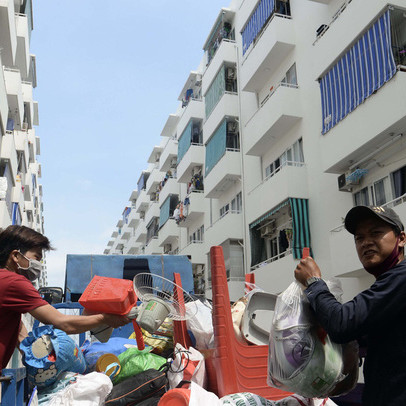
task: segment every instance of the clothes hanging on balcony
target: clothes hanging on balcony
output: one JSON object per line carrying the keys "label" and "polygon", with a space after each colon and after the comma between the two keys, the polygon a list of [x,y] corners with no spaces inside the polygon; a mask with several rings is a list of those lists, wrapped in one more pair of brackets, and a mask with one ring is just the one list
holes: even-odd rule
{"label": "clothes hanging on balcony", "polygon": [[279,249],[280,253],[282,253],[286,251],[289,247],[289,242],[286,235],[286,231],[284,229],[279,231]]}

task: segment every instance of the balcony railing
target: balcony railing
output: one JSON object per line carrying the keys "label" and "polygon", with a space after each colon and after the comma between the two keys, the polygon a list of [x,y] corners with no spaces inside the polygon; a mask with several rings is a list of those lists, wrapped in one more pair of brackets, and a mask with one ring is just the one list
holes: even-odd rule
{"label": "balcony railing", "polygon": [[228,210],[225,212],[216,220],[207,228],[207,230],[211,228],[222,219],[226,216],[231,213],[232,214],[241,214],[242,210]]}
{"label": "balcony railing", "polygon": [[[380,206],[383,207],[392,208],[403,203],[406,203],[406,193]],[[344,223],[340,225],[330,230],[330,233],[334,233],[342,231],[345,227]],[[344,222],[344,218],[343,221]]]}
{"label": "balcony railing", "polygon": [[328,24],[323,24],[317,31],[317,35],[316,39],[313,43],[313,46],[320,39],[335,21],[336,21],[346,8],[349,3],[353,0],[346,0],[340,7],[337,12],[333,15],[331,22]]}
{"label": "balcony railing", "polygon": [[292,250],[293,249],[289,248],[287,250],[262,262],[251,267],[251,271],[257,270],[257,269],[262,267],[270,263],[280,259],[288,255],[292,254]]}
{"label": "balcony railing", "polygon": [[305,163],[303,162],[289,161],[285,161],[277,168],[264,178],[264,180],[260,182],[260,183],[247,193],[249,195],[258,188],[270,179],[276,174],[281,171],[284,167],[289,166],[297,167],[301,167],[305,166]]}

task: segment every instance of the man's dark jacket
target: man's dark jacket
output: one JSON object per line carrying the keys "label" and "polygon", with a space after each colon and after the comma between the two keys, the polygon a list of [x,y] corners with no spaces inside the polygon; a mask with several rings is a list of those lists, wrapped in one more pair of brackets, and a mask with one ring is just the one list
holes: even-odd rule
{"label": "man's dark jacket", "polygon": [[340,304],[329,291],[324,281],[318,281],[310,285],[305,292],[320,323],[330,336],[332,340],[338,343],[345,343],[367,335],[367,354],[364,370],[365,386],[363,396],[363,406],[406,406],[406,260],[404,260],[380,276],[370,288],[360,293],[352,300],[344,304]]}

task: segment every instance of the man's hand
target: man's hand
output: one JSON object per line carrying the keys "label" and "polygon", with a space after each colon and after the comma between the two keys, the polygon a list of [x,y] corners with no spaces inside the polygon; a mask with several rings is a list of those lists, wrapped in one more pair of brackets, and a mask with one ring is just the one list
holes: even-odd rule
{"label": "man's hand", "polygon": [[103,314],[103,318],[105,323],[111,327],[115,328],[123,326],[127,324],[131,321],[127,316],[116,315],[112,314]]}
{"label": "man's hand", "polygon": [[311,277],[317,277],[321,278],[321,272],[316,262],[310,256],[306,258],[301,259],[294,272],[296,278],[302,285],[306,286],[306,281]]}

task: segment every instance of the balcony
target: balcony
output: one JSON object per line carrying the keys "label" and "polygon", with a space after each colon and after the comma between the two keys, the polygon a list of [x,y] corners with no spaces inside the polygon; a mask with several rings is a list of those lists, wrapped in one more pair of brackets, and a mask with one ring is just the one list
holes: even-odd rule
{"label": "balcony", "polygon": [[190,256],[192,264],[206,264],[207,261],[206,250],[205,246],[203,241],[194,240],[190,242],[189,243],[189,244],[180,251],[180,254],[183,255]]}
{"label": "balcony", "polygon": [[179,195],[179,185],[176,178],[170,178],[172,177],[168,178],[165,184],[161,190],[159,194],[159,206],[161,206],[165,201],[169,195]]}
{"label": "balcony", "polygon": [[176,161],[178,149],[178,141],[172,138],[170,138],[167,143],[161,155],[159,163],[159,167],[160,171],[165,172],[176,167],[176,165],[177,161]]}
{"label": "balcony", "polygon": [[14,0],[0,0],[0,48],[2,48],[2,63],[7,66],[14,66],[15,62],[15,58],[17,46],[16,26],[16,22],[14,12]]}
{"label": "balcony", "polygon": [[216,76],[219,70],[224,63],[236,64],[237,60],[237,54],[236,45],[235,41],[231,40],[223,39],[217,51],[203,75],[202,88],[202,93],[205,94],[212,82]]}
{"label": "balcony", "polygon": [[159,168],[154,168],[151,172],[146,183],[146,193],[149,195],[153,194],[151,193],[156,193],[158,185],[162,180],[165,174],[162,172],[157,169]]}
{"label": "balcony", "polygon": [[139,223],[140,222],[140,218],[138,213],[134,210],[132,210],[129,215],[128,218],[128,227],[135,229]]}
{"label": "balcony", "polygon": [[170,244],[175,241],[179,238],[179,230],[176,223],[174,219],[170,218],[165,222],[165,223],[159,230],[158,238],[159,240],[159,246],[162,247],[166,244]]}
{"label": "balcony", "polygon": [[[307,182],[307,169],[303,163],[291,162],[287,162],[285,166],[279,168],[277,173],[265,180],[248,192],[246,200],[246,209],[247,223],[249,224],[273,207],[286,200],[290,197],[296,197],[305,199],[309,198]],[[266,199],[262,198],[266,195]]]}
{"label": "balcony", "polygon": [[[360,33],[371,24],[387,5],[379,1],[361,0],[351,1],[337,17],[333,17],[334,24],[327,20],[324,24],[330,24],[330,27],[318,40],[315,44],[317,51],[312,54],[314,59],[313,66],[318,68],[316,73],[315,71],[314,77],[321,76],[352,43],[359,37]],[[404,1],[400,0],[395,0],[390,3],[404,9]]]}
{"label": "balcony", "polygon": [[240,151],[235,151],[227,149],[225,153],[205,178],[204,185],[205,198],[218,198],[232,185],[241,178],[241,160]]}
{"label": "balcony", "polygon": [[160,210],[159,206],[157,202],[152,202],[145,214],[145,224],[148,225],[153,218],[156,217],[160,218]]}
{"label": "balcony", "polygon": [[15,112],[14,119],[15,120],[14,124],[17,129],[22,125],[24,112],[24,107],[21,77],[20,71],[17,69],[3,67],[7,96],[8,104],[11,111]]}
{"label": "balcony", "polygon": [[27,16],[24,14],[15,14],[16,29],[17,37],[16,62],[15,64],[20,70],[23,78],[28,78],[29,74],[30,63],[29,40],[30,35],[29,31],[28,20]]}
{"label": "balcony", "polygon": [[205,122],[203,128],[203,144],[205,144],[224,118],[227,116],[230,117],[239,117],[238,94],[230,92],[225,92]]}
{"label": "balcony", "polygon": [[188,183],[192,176],[192,169],[196,166],[200,166],[202,167],[204,163],[204,159],[205,149],[203,145],[195,144],[191,144],[189,148],[185,154],[182,158],[177,167],[177,175],[178,183]]}
{"label": "balcony", "polygon": [[18,166],[16,149],[15,144],[14,137],[12,132],[7,132],[2,138],[0,150],[0,159],[5,160],[10,163],[12,178],[16,180]]}
{"label": "balcony", "polygon": [[227,212],[221,217],[215,221],[212,225],[205,230],[205,241],[210,242],[210,246],[216,246],[221,244],[225,241],[229,239],[243,239],[243,217],[241,212],[232,210]]}
{"label": "balcony", "polygon": [[206,201],[204,197],[204,193],[201,191],[195,191],[189,194],[189,198],[190,204],[184,207],[184,213],[185,219],[178,224],[179,227],[188,228],[198,219],[204,214],[205,210],[205,203]]}
{"label": "balcony", "polygon": [[137,198],[135,211],[138,213],[144,212],[148,209],[150,202],[150,198],[147,194],[145,190],[143,188],[139,194],[138,198]]}
{"label": "balcony", "polygon": [[297,124],[303,115],[301,103],[301,92],[297,85],[292,85],[284,83],[280,83],[265,99],[260,107],[248,121],[245,126],[245,133],[250,135],[244,137],[245,149],[249,155],[261,156],[269,151],[272,146],[278,141]]}
{"label": "balcony", "polygon": [[272,258],[269,260],[257,265],[254,271],[256,284],[269,293],[278,294],[284,290],[292,282],[293,278],[292,274],[297,265],[298,261],[294,259],[292,253],[287,253],[287,255],[279,258]]}
{"label": "balcony", "polygon": [[139,226],[135,229],[134,234],[135,242],[145,244],[147,236],[147,233],[146,224],[143,220],[143,222],[140,222]]}
{"label": "balcony", "polygon": [[[394,77],[360,105],[334,127],[324,136],[320,138],[321,148],[320,155],[324,172],[342,174],[354,163],[364,159],[392,140],[394,135],[404,132],[406,125],[406,100],[404,96],[406,89],[406,72],[398,71]],[[382,106],[385,106],[385,114],[382,116]]]}
{"label": "balcony", "polygon": [[161,136],[164,137],[172,137],[174,134],[175,133],[177,124],[179,120],[179,116],[178,116],[174,114],[170,114],[167,120],[161,133]]}
{"label": "balcony", "polygon": [[158,237],[152,237],[151,239],[145,247],[145,255],[161,255],[163,251],[159,243]]}
{"label": "balcony", "polygon": [[188,104],[184,109],[181,117],[177,126],[178,134],[182,134],[186,128],[189,122],[192,118],[199,119],[203,120],[205,112],[204,107],[204,103],[202,99],[191,99]]}
{"label": "balcony", "polygon": [[250,92],[259,92],[265,86],[269,79],[278,68],[295,46],[295,32],[292,20],[289,16],[284,16],[274,13],[263,32],[256,40],[252,48],[247,51],[245,58],[242,63],[240,73],[242,90]]}

